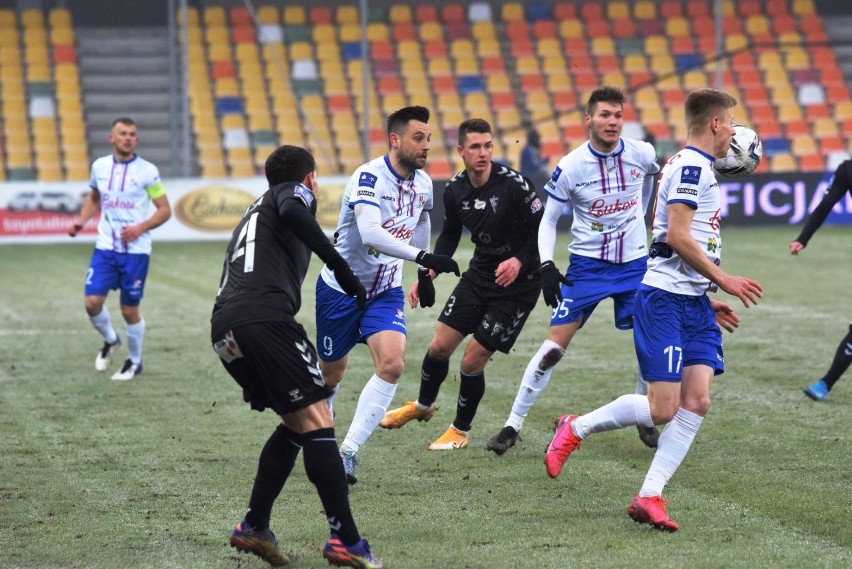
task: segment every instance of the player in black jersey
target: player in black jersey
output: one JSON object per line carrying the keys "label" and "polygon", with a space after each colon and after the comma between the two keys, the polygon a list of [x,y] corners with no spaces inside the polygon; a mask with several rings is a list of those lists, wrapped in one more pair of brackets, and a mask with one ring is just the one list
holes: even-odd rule
{"label": "player in black jersey", "polygon": [[339,284],[363,306],[367,293],[344,259],[338,254],[315,220],[317,182],[314,157],[302,147],[281,146],[268,157],[265,166],[269,189],[249,207],[235,230],[227,249],[221,283],[211,318],[211,341],[225,368],[243,389],[243,398],[256,410],[272,409],[283,420],[263,446],[246,516],[230,534],[230,544],[240,550],[253,553],[276,567],[290,562],[279,550],[276,539],[269,527],[272,508],[293,467],[300,450],[304,449],[304,466],[309,480],[315,485],[326,514],[331,533],[322,553],[333,564],[350,564],[354,558],[362,568],[382,568],[381,561],[372,556],[367,541],[360,537],[349,506],[347,481],[337,448],[332,416],[326,399],[331,393],[320,375],[316,351],[295,317],[301,305],[301,288],[313,250],[334,272]]}
{"label": "player in black jersey", "polygon": [[[790,254],[797,255],[804,249],[813,235],[826,219],[831,210],[843,197],[848,191],[852,196],[852,160],[847,160],[840,164],[836,170],[826,194],[811,214],[798,237],[789,246]],[[837,348],[832,364],[822,379],[804,389],[804,393],[810,398],[816,401],[825,400],[834,385],[846,371],[852,363],[852,322],[850,322],[849,331]]]}
{"label": "player in black jersey", "polygon": [[[542,203],[529,180],[514,170],[492,161],[493,144],[490,124],[483,119],[469,119],[460,124],[457,150],[466,167],[447,184],[444,194],[445,215],[442,230],[436,242],[434,254],[452,255],[457,248],[464,227],[470,231],[475,248],[468,270],[464,273],[443,308],[421,370],[421,381],[418,399],[386,414],[380,425],[386,428],[397,428],[414,419],[429,420],[437,408],[435,404],[441,384],[448,374],[450,357],[467,335],[474,335],[465,348],[460,367],[460,388],[455,419],[446,432],[429,446],[430,451],[466,448],[473,419],[485,389],[484,368],[495,351],[509,352],[537,301],[541,287],[538,271],[537,232],[543,213]],[[411,306],[431,306],[435,299],[432,271],[422,271],[407,295]]]}

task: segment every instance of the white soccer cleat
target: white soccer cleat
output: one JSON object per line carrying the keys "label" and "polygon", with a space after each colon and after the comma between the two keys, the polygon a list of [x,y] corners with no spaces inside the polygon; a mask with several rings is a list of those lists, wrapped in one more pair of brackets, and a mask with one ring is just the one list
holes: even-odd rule
{"label": "white soccer cleat", "polygon": [[137,363],[133,363],[130,359],[126,359],[120,371],[117,372],[111,376],[111,380],[122,381],[133,380],[135,376],[142,372],[143,368],[142,362]]}
{"label": "white soccer cleat", "polygon": [[97,353],[95,361],[95,371],[102,372],[106,371],[109,367],[111,365],[114,353],[121,343],[120,337],[116,336],[116,342],[112,343],[104,342],[102,349]]}

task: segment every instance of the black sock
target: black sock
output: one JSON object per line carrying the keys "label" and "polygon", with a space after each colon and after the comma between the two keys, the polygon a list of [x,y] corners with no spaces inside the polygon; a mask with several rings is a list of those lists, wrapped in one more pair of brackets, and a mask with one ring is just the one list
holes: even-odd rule
{"label": "black sock", "polygon": [[453,424],[457,429],[468,432],[471,428],[473,419],[476,413],[479,404],[485,392],[485,383],[484,372],[472,375],[468,375],[462,372],[460,375],[460,386],[456,417]]}
{"label": "black sock", "polygon": [[823,380],[827,385],[830,390],[848,368],[852,362],[852,324],[850,324],[849,332],[839,345],[830,368]]}
{"label": "black sock", "polygon": [[303,435],[304,454],[303,455],[305,468],[308,479],[315,485],[326,514],[330,530],[338,536],[344,545],[351,546],[361,539],[352,515],[348,495],[348,485],[337,445],[333,427],[312,431]]}
{"label": "black sock", "polygon": [[274,502],[280,493],[294,465],[297,456],[301,448],[301,436],[282,425],[278,426],[269,438],[261,451],[256,475],[249,503],[249,509],[245,517],[247,522],[253,527],[261,530],[269,527],[271,512]]}
{"label": "black sock", "polygon": [[428,351],[422,363],[421,372],[421,379],[418,402],[424,405],[430,406],[435,403],[442,383],[447,376],[449,368],[449,360],[445,361],[439,361],[431,358]]}

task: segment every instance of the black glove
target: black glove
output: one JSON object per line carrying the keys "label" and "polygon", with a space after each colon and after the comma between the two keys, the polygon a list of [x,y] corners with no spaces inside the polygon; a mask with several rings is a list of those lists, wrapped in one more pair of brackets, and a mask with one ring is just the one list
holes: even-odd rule
{"label": "black glove", "polygon": [[363,309],[366,303],[366,291],[364,287],[348,265],[344,265],[333,269],[336,279],[347,295],[355,297],[359,308]]}
{"label": "black glove", "polygon": [[436,298],[436,292],[429,270],[418,270],[418,293],[420,306],[426,308],[434,305]]}
{"label": "black glove", "polygon": [[542,291],[545,303],[552,308],[558,307],[563,298],[561,291],[561,283],[572,287],[573,283],[562,274],[551,260],[541,264],[540,268]]}
{"label": "black glove", "polygon": [[456,276],[460,276],[458,264],[449,256],[432,254],[422,251],[416,256],[416,262],[425,268],[432,269],[439,274],[453,272]]}

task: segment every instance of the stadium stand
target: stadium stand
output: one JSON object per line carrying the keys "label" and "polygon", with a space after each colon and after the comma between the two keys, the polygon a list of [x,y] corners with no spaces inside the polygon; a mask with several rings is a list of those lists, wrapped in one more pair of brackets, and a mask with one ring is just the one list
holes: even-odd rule
{"label": "stadium stand", "polygon": [[[384,115],[402,105],[423,104],[433,110],[433,145],[427,170],[444,179],[462,166],[455,150],[457,123],[476,114],[495,125],[495,157],[515,163],[528,127],[534,124],[542,136],[545,154],[554,160],[587,138],[582,125],[582,103],[593,88],[605,83],[629,89],[632,99],[625,116],[625,132],[638,137],[653,135],[662,158],[685,138],[682,104],[687,91],[723,80],[724,87],[740,99],[737,120],[755,125],[764,140],[767,159],[759,170],[822,170],[829,155],[852,151],[852,108],[848,86],[814,0],[726,0],[722,2],[725,58],[715,62],[715,29],[703,23],[711,20],[711,3],[701,0],[500,1],[454,1],[432,4],[388,0],[370,9],[363,38],[357,1],[290,3],[255,1],[256,13],[239,0],[201,0],[186,12],[189,115],[198,171],[202,177],[247,176],[258,174],[268,153],[280,143],[304,144],[315,153],[322,174],[347,174],[366,159],[385,152]],[[0,136],[0,180],[36,180],[85,179],[92,156],[85,135],[86,111],[78,42],[69,10],[62,8],[46,9],[36,0],[0,10]]]}

